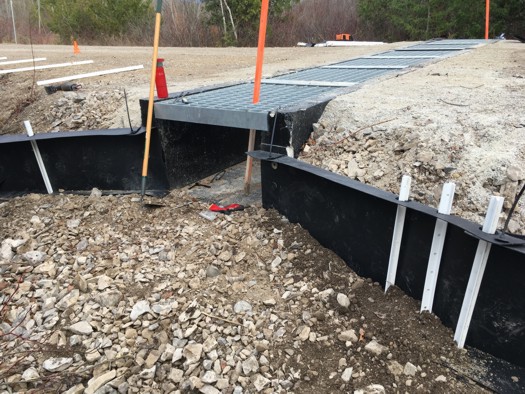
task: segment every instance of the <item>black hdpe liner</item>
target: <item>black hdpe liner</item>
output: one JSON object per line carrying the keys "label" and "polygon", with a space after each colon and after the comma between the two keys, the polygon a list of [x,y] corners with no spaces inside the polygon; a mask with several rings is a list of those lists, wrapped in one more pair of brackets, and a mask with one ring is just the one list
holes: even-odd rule
{"label": "black hdpe liner", "polygon": [[[408,207],[396,280],[396,285],[413,298],[421,300],[429,254],[436,217],[444,218],[449,224],[436,290],[433,311],[447,327],[455,329],[459,315],[479,238],[494,241],[467,338],[467,344],[521,367],[525,367],[525,286],[525,246],[506,246],[498,244],[497,237],[481,233],[478,225],[453,216],[447,217],[437,214],[436,210],[414,202],[401,203]],[[252,156],[262,159],[261,166],[263,204],[265,208],[275,208],[292,222],[299,223],[306,229],[324,246],[336,252],[359,275],[371,278],[384,286],[385,282],[398,200],[394,195],[287,157],[268,160],[268,153],[256,152]]]}
{"label": "black hdpe liner", "polygon": [[[107,130],[37,134],[32,139],[36,140],[54,192],[60,189],[67,191],[86,191],[95,187],[103,190],[126,191],[139,191],[141,187],[141,176],[145,134],[142,130],[135,134],[130,134],[130,129],[113,129]],[[29,137],[22,135],[0,136],[0,193],[23,192],[34,192],[45,193],[46,189],[31,146]],[[147,186],[147,190],[166,191],[168,187],[160,143],[157,133],[152,133]]]}

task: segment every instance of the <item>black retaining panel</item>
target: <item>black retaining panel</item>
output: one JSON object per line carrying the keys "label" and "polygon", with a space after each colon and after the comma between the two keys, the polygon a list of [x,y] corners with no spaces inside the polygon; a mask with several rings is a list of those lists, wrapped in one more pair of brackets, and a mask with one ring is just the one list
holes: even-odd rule
{"label": "black retaining panel", "polygon": [[464,297],[478,242],[480,238],[493,244],[468,333],[466,344],[521,367],[525,366],[525,240],[519,237],[486,234],[481,231],[480,225],[457,217],[438,214],[437,210],[413,201],[399,202],[395,195],[282,155],[270,155],[266,152],[252,152],[253,157],[261,160],[262,194],[264,208],[275,208],[292,222],[300,224],[324,246],[336,252],[359,275],[371,278],[385,285],[397,206],[402,204],[407,210],[395,284],[413,298],[421,300],[434,228],[437,217],[449,223],[432,310],[446,326],[455,329]]}
{"label": "black retaining panel", "polygon": [[[37,134],[31,138],[25,135],[8,135],[0,136],[0,193],[26,192],[36,192],[45,193],[46,189],[31,146],[30,140],[36,141],[54,191],[61,189],[68,191],[86,191],[95,187],[104,190],[127,191],[140,191],[142,166],[145,138],[144,129],[132,135],[129,129],[102,130]],[[158,134],[152,133],[147,189],[157,191],[166,191],[169,187],[166,177],[164,161]]]}

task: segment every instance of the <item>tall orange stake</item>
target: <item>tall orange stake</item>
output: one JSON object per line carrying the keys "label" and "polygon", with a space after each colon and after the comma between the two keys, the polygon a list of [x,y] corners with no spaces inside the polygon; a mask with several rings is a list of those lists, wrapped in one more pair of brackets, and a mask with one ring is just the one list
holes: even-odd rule
{"label": "tall orange stake", "polygon": [[[256,63],[256,68],[254,84],[253,104],[257,104],[260,99],[260,94],[262,74],[262,70],[264,57],[265,41],[266,35],[269,4],[269,0],[262,0],[259,35],[258,42],[258,47]],[[252,174],[253,158],[248,156],[247,160],[244,183],[244,190],[246,194],[249,194]],[[248,151],[253,151],[255,146],[256,130],[251,128],[250,132],[248,146]]]}
{"label": "tall orange stake", "polygon": [[490,11],[490,0],[486,0],[486,12],[485,31],[485,39],[488,40],[489,38],[489,29]]}

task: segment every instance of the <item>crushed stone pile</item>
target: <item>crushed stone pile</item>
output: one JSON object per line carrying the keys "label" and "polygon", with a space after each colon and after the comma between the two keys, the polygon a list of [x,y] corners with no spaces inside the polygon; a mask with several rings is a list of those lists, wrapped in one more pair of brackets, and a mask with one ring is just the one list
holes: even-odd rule
{"label": "crushed stone pile", "polygon": [[292,393],[331,392],[380,393],[399,391],[471,393],[487,391],[470,379],[453,371],[466,370],[474,361],[454,344],[451,331],[442,326],[433,314],[420,314],[417,303],[395,288],[385,295],[380,285],[356,276],[336,255],[320,246],[301,227],[291,224],[275,212],[255,207],[210,221],[198,215],[207,206],[191,200],[184,192],[174,192],[163,200],[164,208],[144,209],[136,196],[52,196],[30,195],[0,203],[0,355],[0,393],[29,391],[79,393]]}
{"label": "crushed stone pile", "polygon": [[57,98],[53,103],[50,110],[45,115],[48,124],[50,124],[50,131],[62,131],[110,128],[115,121],[114,113],[124,105],[124,94],[123,90],[113,90],[111,91],[75,92],[63,92],[56,93]]}

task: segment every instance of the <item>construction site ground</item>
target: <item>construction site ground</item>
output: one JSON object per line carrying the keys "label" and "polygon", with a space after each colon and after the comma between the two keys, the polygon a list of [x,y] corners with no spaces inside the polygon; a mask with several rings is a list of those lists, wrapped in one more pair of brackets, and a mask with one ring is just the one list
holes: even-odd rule
{"label": "construction site ground", "polygon": [[[435,315],[419,312],[419,304],[394,287],[385,294],[381,285],[357,276],[335,254],[319,245],[305,230],[273,211],[264,210],[258,201],[249,203],[248,209],[210,220],[202,216],[213,197],[186,188],[172,191],[157,208],[142,206],[137,195],[101,196],[96,190],[89,196],[67,195],[30,195],[0,202],[0,359],[0,392],[41,392],[100,393],[223,392],[227,393],[282,392],[307,393],[490,393],[488,368],[455,345],[452,330],[443,326]],[[521,107],[525,90],[525,45],[502,41],[418,70],[367,84],[362,90],[331,102],[301,158],[371,184],[383,180],[382,188],[397,185],[406,167],[419,183],[415,195],[427,202],[425,185],[448,180],[438,172],[458,173],[460,200],[484,201],[485,197],[523,184],[525,118]],[[3,100],[0,134],[22,132],[22,120],[30,119],[38,132],[84,128],[124,127],[128,124],[121,91],[126,88],[134,126],[139,123],[137,98],[147,96],[150,49],[144,48],[81,47],[81,59],[95,59],[97,69],[145,64],[143,71],[83,80],[82,96],[60,93],[48,96],[38,86],[31,101],[32,73],[0,77]],[[170,48],[160,50],[166,61],[169,88],[173,91],[253,77],[255,49]],[[351,48],[268,48],[264,75],[348,59],[366,53],[375,53],[399,45]],[[57,62],[74,59],[67,47],[34,47],[35,54]],[[93,66],[37,72],[37,80],[93,70]],[[0,56],[30,58],[29,47],[0,46]],[[441,132],[450,141],[460,135],[456,149],[436,149]],[[488,183],[474,170],[476,162],[481,171],[491,172],[502,184]],[[519,387],[523,382],[509,371],[501,377],[509,387]],[[209,183],[212,189],[228,190],[227,180]],[[222,203],[237,203],[235,193],[221,197]],[[475,161],[489,150],[495,158]],[[241,183],[230,186],[241,193]],[[425,182],[424,174],[436,177]],[[90,119],[89,110],[99,114]]]}

